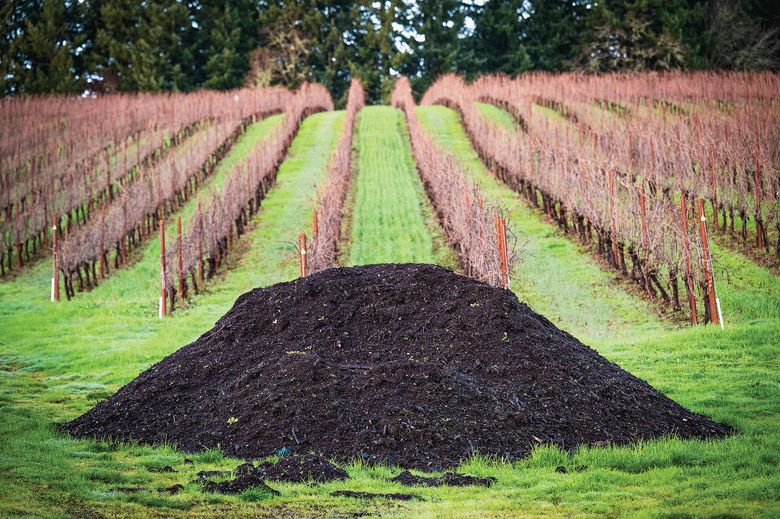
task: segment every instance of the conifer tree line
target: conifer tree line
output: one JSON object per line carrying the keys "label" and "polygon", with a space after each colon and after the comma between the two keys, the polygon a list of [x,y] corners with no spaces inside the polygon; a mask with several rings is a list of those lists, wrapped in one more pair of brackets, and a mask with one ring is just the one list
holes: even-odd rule
{"label": "conifer tree line", "polygon": [[352,77],[362,80],[369,102],[388,101],[396,75],[408,75],[418,96],[440,75],[455,71],[469,77],[498,72],[514,75],[530,70],[606,72],[620,70],[721,69],[740,70],[777,69],[780,62],[780,10],[773,0],[268,0],[6,0],[0,4],[3,27],[0,43],[0,88],[4,95],[55,93],[154,91],[188,91],[200,88],[222,89],[280,84],[293,88],[305,81],[316,81],[327,87],[342,106]]}

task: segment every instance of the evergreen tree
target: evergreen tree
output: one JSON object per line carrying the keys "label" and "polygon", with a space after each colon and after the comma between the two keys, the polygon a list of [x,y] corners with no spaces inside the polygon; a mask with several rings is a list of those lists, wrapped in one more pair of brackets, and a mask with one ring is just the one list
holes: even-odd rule
{"label": "evergreen tree", "polygon": [[532,68],[532,63],[523,42],[523,20],[521,16],[524,0],[491,0],[474,13],[475,28],[472,35],[464,41],[464,51],[461,56],[459,69],[471,78],[481,74],[501,72],[511,75],[517,75]]}
{"label": "evergreen tree", "polygon": [[18,3],[4,8],[11,10],[10,17],[11,22],[10,33],[6,33],[3,48],[3,89],[5,93],[31,93],[79,92],[84,86],[82,71],[76,69],[74,57],[83,38],[78,32],[79,8],[77,4],[65,5],[55,0],[45,0],[41,2]]}
{"label": "evergreen tree", "polygon": [[237,21],[239,17],[238,13],[232,11],[229,5],[225,5],[223,15],[215,21],[210,37],[211,42],[205,67],[207,78],[204,84],[207,88],[224,89],[234,88],[241,85],[247,70],[248,60],[239,53],[239,47],[242,36],[242,31]]}
{"label": "evergreen tree", "polygon": [[430,1],[409,3],[403,17],[404,30],[399,36],[410,51],[410,58],[402,63],[402,71],[412,77],[412,84],[415,94],[420,95],[438,76],[457,70],[458,54],[461,49],[460,39],[464,30],[465,10],[461,0],[431,0]]}
{"label": "evergreen tree", "polygon": [[193,62],[193,68],[187,72],[195,84],[217,89],[226,89],[240,87],[244,82],[249,69],[249,59],[252,52],[257,46],[260,30],[257,4],[251,0],[202,0],[190,3],[190,18],[193,26],[189,32],[189,40],[184,42],[184,46],[189,50],[189,56]]}
{"label": "evergreen tree", "polygon": [[522,28],[523,42],[535,70],[555,71],[566,70],[570,61],[578,54],[578,49],[583,36],[588,8],[586,3],[581,0],[535,0],[524,2],[520,14],[524,20]]}
{"label": "evergreen tree", "polygon": [[456,70],[469,76],[497,72],[514,75],[530,69],[556,71],[577,68],[595,71],[694,68],[759,69],[780,67],[780,13],[774,0],[507,0],[175,0],[140,1],[136,0],[7,0],[1,3],[2,33],[0,40],[0,89],[6,94],[49,92],[78,92],[84,87],[103,92],[149,90],[189,90],[203,87],[224,89],[247,85],[283,84],[293,88],[305,81],[317,81],[329,88],[338,104],[343,104],[351,77],[361,77],[371,102],[386,101],[397,73],[411,76],[415,93],[420,95],[439,75]]}
{"label": "evergreen tree", "polygon": [[368,99],[374,102],[386,101],[391,91],[390,86],[393,82],[392,71],[397,60],[397,50],[395,46],[393,24],[403,6],[400,0],[383,2],[362,2],[360,18],[360,22],[356,29],[355,44],[344,53],[350,63],[350,76],[355,76],[360,78],[364,85]]}
{"label": "evergreen tree", "polygon": [[194,86],[188,81],[187,74],[189,54],[185,50],[183,43],[190,24],[186,6],[175,0],[161,0],[144,5],[132,0],[104,0],[94,5],[98,9],[95,36],[90,51],[92,69],[96,77],[95,88],[104,91],[133,91],[186,90]]}

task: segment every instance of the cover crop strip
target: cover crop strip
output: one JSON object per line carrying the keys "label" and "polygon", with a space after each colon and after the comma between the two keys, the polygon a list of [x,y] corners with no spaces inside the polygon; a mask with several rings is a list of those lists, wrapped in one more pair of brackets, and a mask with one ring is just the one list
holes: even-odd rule
{"label": "cover crop strip", "polygon": [[[165,264],[172,268],[163,269],[163,297],[170,297],[170,309],[174,306],[177,295],[182,300],[187,297],[188,284],[186,277],[190,275],[194,290],[202,289],[206,279],[214,276],[219,269],[221,261],[231,249],[233,237],[239,238],[243,234],[246,224],[259,209],[262,200],[275,181],[278,167],[282,163],[304,117],[312,113],[334,109],[329,92],[319,84],[305,84],[298,90],[286,111],[283,123],[265,142],[263,146],[258,146],[249,154],[244,163],[236,166],[222,189],[212,197],[209,207],[205,210],[198,210],[185,234],[174,242],[165,259]],[[209,266],[206,272],[205,263]]]}
{"label": "cover crop strip", "polygon": [[[275,133],[284,122],[285,114],[279,113],[264,118],[250,125],[239,138],[230,151],[218,164],[214,172],[200,187],[194,196],[189,199],[178,212],[177,216],[181,216],[183,225],[188,227],[197,212],[198,206],[204,206],[208,204],[215,194],[221,191],[232,173],[238,170],[237,166],[244,163],[249,153],[257,146],[264,146],[267,139]],[[169,221],[170,225],[175,225]]]}
{"label": "cover crop strip", "polygon": [[415,113],[415,104],[411,91],[411,86],[407,78],[401,78],[396,83],[391,102],[404,111],[409,129],[413,152],[419,173],[424,183],[427,192],[436,210],[448,240],[458,252],[461,264],[469,276],[495,286],[507,286],[506,273],[511,270],[517,256],[506,251],[505,239],[503,235],[504,219],[499,208],[491,204],[485,205],[483,196],[452,156],[442,151],[422,129]]}
{"label": "cover crop strip", "polygon": [[338,257],[338,245],[345,203],[352,177],[352,159],[353,135],[357,114],[365,105],[365,95],[362,85],[358,79],[352,79],[349,90],[344,128],[338,144],[328,164],[328,183],[317,193],[315,215],[316,223],[308,251],[308,266],[312,273],[336,266]]}
{"label": "cover crop strip", "polygon": [[[23,257],[45,245],[53,221],[65,218],[69,230],[73,223],[79,225],[97,213],[101,205],[111,201],[117,186],[136,171],[125,161],[110,161],[110,154],[127,157],[129,147],[136,147],[135,167],[147,166],[140,152],[144,134],[151,146],[170,135],[178,141],[200,123],[244,120],[254,114],[278,112],[291,95],[285,89],[275,88],[222,93],[166,94],[126,96],[109,96],[97,99],[74,99],[46,97],[23,101],[5,100],[0,105],[0,122],[9,135],[4,135],[0,147],[6,150],[0,171],[0,271],[21,267]],[[48,112],[59,122],[55,124],[38,122],[38,117]],[[20,141],[18,135],[29,135],[28,126],[38,140]],[[35,118],[20,119],[17,112],[35,113]]]}
{"label": "cover crop strip", "polygon": [[491,120],[499,126],[509,131],[513,131],[516,127],[511,115],[504,109],[498,105],[495,105],[491,103],[475,102],[474,105],[481,115],[487,119]]}
{"label": "cover crop strip", "polygon": [[433,214],[421,182],[416,173],[402,111],[386,106],[366,106],[357,116],[355,141],[356,167],[355,179],[350,189],[351,210],[346,220],[345,233],[349,233],[349,243],[341,249],[340,263],[347,265],[412,262],[441,264],[450,267],[457,267],[457,261],[451,249],[446,246],[442,232]]}
{"label": "cover crop strip", "polygon": [[[602,268],[597,261],[582,252],[578,245],[555,231],[555,227],[541,214],[533,209],[520,195],[497,179],[487,169],[474,150],[455,110],[437,105],[418,106],[416,112],[423,128],[443,150],[455,157],[463,169],[480,188],[486,198],[508,209],[511,233],[522,238],[520,248],[523,261],[513,272],[511,288],[521,300],[562,328],[589,344],[598,344],[618,337],[623,339],[668,328],[668,324],[658,318],[651,305],[615,285],[614,275]],[[496,115],[504,119],[506,114]]]}
{"label": "cover crop strip", "polygon": [[[181,218],[183,228],[188,228],[199,207],[209,202],[214,195],[220,191],[237,164],[241,164],[253,148],[262,146],[265,141],[283,122],[284,114],[276,114],[250,125],[233,146],[228,153],[218,164],[213,174],[205,179],[195,194],[183,203],[178,210],[170,214],[166,220],[165,231],[169,249],[176,236],[177,218]],[[133,292],[140,291],[147,296],[159,291],[160,247],[159,234],[153,228],[151,234],[147,236],[148,245],[145,246],[137,259],[131,256],[133,262],[129,267],[118,270],[90,293],[113,292],[111,285],[117,283],[122,284],[126,282],[132,287]],[[154,285],[138,282],[139,278],[157,281]]]}
{"label": "cover crop strip", "polygon": [[[0,210],[0,276],[29,263],[38,252],[47,250],[47,241],[50,236],[52,223],[56,221],[62,229],[60,236],[64,237],[76,228],[84,224],[105,206],[113,201],[115,196],[137,179],[139,172],[151,167],[171,153],[175,153],[179,145],[209,124],[207,120],[194,123],[173,134],[167,130],[149,131],[133,137],[122,143],[122,148],[108,147],[103,150],[101,156],[95,156],[89,169],[90,175],[76,178],[73,171],[61,178],[55,180],[55,188],[48,184],[44,189],[34,184],[39,181],[33,174],[13,182],[14,187],[21,190],[30,189],[30,194],[12,195],[17,201]],[[35,204],[35,200],[42,200],[43,211],[28,211],[27,207]],[[48,214],[50,221],[44,220]]]}

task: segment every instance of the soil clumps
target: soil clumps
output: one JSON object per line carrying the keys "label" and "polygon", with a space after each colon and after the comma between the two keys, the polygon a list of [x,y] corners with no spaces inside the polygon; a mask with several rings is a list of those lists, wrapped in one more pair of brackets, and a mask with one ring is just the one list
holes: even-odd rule
{"label": "soil clumps", "polygon": [[431,487],[446,486],[481,486],[488,487],[495,483],[496,479],[492,477],[479,477],[448,472],[440,477],[428,477],[413,475],[409,470],[405,470],[389,480],[407,486],[427,486]]}

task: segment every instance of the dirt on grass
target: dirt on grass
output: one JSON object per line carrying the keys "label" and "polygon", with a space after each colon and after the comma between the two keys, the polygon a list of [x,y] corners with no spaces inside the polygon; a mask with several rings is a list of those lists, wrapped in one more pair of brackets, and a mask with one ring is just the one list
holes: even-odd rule
{"label": "dirt on grass", "polygon": [[72,436],[173,444],[186,451],[195,452],[218,447],[230,455],[249,459],[267,457],[284,448],[294,454],[317,453],[340,462],[357,459],[425,470],[453,467],[473,453],[515,459],[527,456],[536,445],[552,444],[568,450],[581,445],[621,445],[672,434],[684,438],[712,438],[726,435],[730,428],[689,411],[553,325],[506,290],[491,287],[441,267],[416,264],[386,264],[327,270],[301,279],[251,291],[239,297],[232,309],[199,339],[160,361],[92,410],[63,426]]}
{"label": "dirt on grass", "polygon": [[412,494],[398,493],[375,493],[354,491],[344,490],[333,492],[329,495],[337,497],[347,497],[361,499],[385,499],[407,501],[415,499],[424,500],[420,497]]}
{"label": "dirt on grass", "polygon": [[446,486],[481,486],[488,487],[495,483],[496,479],[492,477],[479,477],[448,472],[439,477],[429,477],[414,475],[408,470],[404,470],[396,476],[388,480],[408,486],[427,486],[431,487]]}
{"label": "dirt on grass", "polygon": [[298,483],[311,481],[318,482],[324,482],[347,479],[348,475],[345,470],[334,465],[321,456],[307,454],[286,456],[275,462],[265,462],[256,467],[251,463],[247,463],[238,467],[236,471],[236,475],[250,475],[262,480],[267,480]]}
{"label": "dirt on grass", "polygon": [[218,482],[212,481],[202,481],[203,488],[208,492],[227,494],[239,494],[251,488],[260,490],[270,495],[278,496],[280,493],[266,484],[262,479],[258,479],[250,475],[243,475],[231,480]]}

